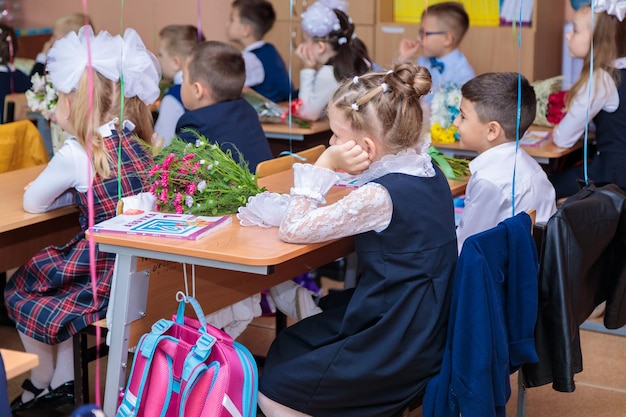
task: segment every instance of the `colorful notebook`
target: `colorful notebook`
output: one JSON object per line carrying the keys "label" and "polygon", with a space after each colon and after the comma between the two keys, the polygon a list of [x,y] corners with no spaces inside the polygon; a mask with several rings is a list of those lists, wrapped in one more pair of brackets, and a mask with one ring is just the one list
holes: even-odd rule
{"label": "colorful notebook", "polygon": [[179,214],[155,212],[145,212],[141,210],[131,210],[96,225],[92,228],[94,232],[107,232],[183,239],[192,240],[197,240],[224,225],[231,223],[232,219],[231,215],[217,216],[199,216],[187,214]]}

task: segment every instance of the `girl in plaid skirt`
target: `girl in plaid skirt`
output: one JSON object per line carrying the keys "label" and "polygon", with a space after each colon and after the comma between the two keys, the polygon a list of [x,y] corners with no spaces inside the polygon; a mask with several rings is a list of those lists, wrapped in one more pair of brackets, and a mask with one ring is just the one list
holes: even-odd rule
{"label": "girl in plaid skirt", "polygon": [[[147,50],[134,30],[128,29],[123,37],[102,32],[95,36],[90,26],[84,26],[77,34],[73,32],[56,42],[49,53],[47,67],[52,81],[59,95],[55,116],[59,125],[71,135],[39,177],[27,187],[24,197],[24,210],[31,212],[44,212],[63,205],[75,204],[79,207],[81,232],[62,247],[51,246],[43,249],[15,273],[6,286],[5,301],[10,316],[15,322],[25,350],[39,356],[40,365],[32,370],[30,379],[25,381],[23,394],[12,402],[12,410],[49,408],[73,402],[73,368],[72,335],[105,316],[115,256],[96,249],[95,259],[90,259],[89,245],[84,232],[88,226],[88,188],[93,190],[93,214],[95,224],[115,216],[118,199],[143,192],[147,184],[147,172],[153,162],[143,138],[151,138],[153,132],[151,115],[147,105],[158,99],[160,72],[157,59]],[[96,263],[96,288],[91,285],[90,262]]]}

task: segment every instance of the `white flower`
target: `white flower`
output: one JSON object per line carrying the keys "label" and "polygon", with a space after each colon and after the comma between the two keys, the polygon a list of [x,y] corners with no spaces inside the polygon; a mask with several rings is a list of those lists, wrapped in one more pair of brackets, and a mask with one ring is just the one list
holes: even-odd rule
{"label": "white flower", "polygon": [[198,191],[201,192],[205,189],[207,184],[205,180],[203,180],[198,183],[197,188]]}
{"label": "white flower", "polygon": [[54,113],[58,98],[56,90],[52,84],[45,77],[35,73],[31,78],[32,88],[26,92],[27,103],[32,111],[39,112],[47,119]]}
{"label": "white flower", "polygon": [[186,195],[185,200],[186,205],[190,208],[192,207],[194,200],[192,196],[188,195]]}

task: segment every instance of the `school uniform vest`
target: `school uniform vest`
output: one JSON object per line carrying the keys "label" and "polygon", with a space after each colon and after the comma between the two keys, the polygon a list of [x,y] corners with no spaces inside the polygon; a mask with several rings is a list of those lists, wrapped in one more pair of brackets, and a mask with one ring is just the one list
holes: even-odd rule
{"label": "school uniform vest", "polygon": [[179,118],[176,128],[176,133],[181,139],[194,144],[197,138],[193,132],[182,132],[183,129],[188,128],[198,132],[210,142],[219,144],[222,151],[231,150],[234,159],[238,162],[240,153],[246,161],[251,172],[255,172],[257,163],[273,158],[269,145],[254,108],[242,98],[231,101],[221,102],[194,110],[188,111]]}
{"label": "school uniform vest", "polygon": [[182,101],[181,92],[181,85],[179,84],[174,84],[166,91],[165,95],[169,95],[173,97],[184,107],[184,105]]}
{"label": "school uniform vest", "polygon": [[602,185],[610,183],[615,183],[626,191],[626,170],[623,169],[626,163],[626,69],[621,69],[621,83],[617,86],[619,97],[619,106],[615,112],[610,113],[603,110],[599,112],[593,120],[596,126],[596,136],[597,152],[589,169],[590,178],[598,185]]}
{"label": "school uniform vest", "polygon": [[266,43],[259,48],[249,51],[256,55],[263,65],[265,74],[264,81],[260,84],[250,87],[254,90],[274,102],[287,101],[293,88],[289,81],[289,76],[284,61],[273,45]]}

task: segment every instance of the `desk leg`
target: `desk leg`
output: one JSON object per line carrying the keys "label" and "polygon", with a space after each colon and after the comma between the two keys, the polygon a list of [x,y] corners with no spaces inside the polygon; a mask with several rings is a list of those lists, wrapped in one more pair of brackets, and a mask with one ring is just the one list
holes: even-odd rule
{"label": "desk leg", "polygon": [[110,331],[110,345],[109,349],[104,401],[104,413],[108,416],[116,416],[119,393],[125,389],[126,370],[127,366],[130,325],[129,315],[131,294],[131,275],[135,272],[137,260],[135,256],[125,255],[118,255],[117,267],[113,278],[111,298],[116,305],[109,304],[109,308],[112,312],[112,321]]}

